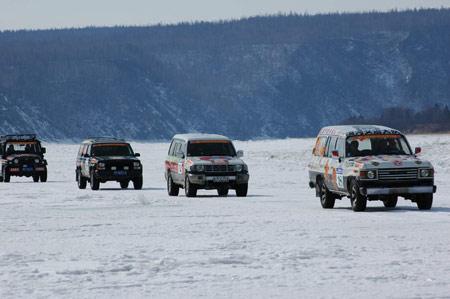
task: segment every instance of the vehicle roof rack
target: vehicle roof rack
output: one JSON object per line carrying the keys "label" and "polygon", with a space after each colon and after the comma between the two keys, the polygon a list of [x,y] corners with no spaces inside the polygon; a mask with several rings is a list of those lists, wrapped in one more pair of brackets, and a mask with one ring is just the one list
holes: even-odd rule
{"label": "vehicle roof rack", "polygon": [[0,142],[11,141],[25,141],[36,140],[36,134],[7,134],[9,135],[4,135],[0,136]]}
{"label": "vehicle roof rack", "polygon": [[121,139],[113,137],[89,137],[83,142],[93,142],[91,143],[100,142],[127,142],[123,139]]}

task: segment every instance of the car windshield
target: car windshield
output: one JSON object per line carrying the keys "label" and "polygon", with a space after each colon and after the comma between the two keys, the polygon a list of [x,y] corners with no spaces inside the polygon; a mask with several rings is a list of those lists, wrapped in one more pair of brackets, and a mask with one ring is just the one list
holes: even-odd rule
{"label": "car windshield", "polygon": [[96,157],[103,156],[132,156],[133,152],[129,144],[95,144],[97,145],[93,145],[92,152],[92,156],[98,156]]}
{"label": "car windshield", "polygon": [[14,141],[10,142],[7,142],[5,146],[5,151],[7,155],[16,154],[40,154],[41,150],[39,143],[35,141]]}
{"label": "car windshield", "polygon": [[195,157],[202,156],[235,156],[236,154],[234,147],[231,142],[225,140],[211,141],[193,141],[189,142],[187,150],[187,156],[191,156]]}
{"label": "car windshield", "polygon": [[412,155],[411,149],[403,136],[396,134],[391,135],[370,135],[356,136],[347,138],[346,145],[346,157],[359,157],[363,156],[384,155]]}

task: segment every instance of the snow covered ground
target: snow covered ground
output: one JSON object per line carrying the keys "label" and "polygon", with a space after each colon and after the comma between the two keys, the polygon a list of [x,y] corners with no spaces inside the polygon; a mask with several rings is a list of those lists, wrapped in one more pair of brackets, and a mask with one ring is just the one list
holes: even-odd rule
{"label": "snow covered ground", "polygon": [[134,144],[135,150],[141,153],[145,172],[143,191],[120,190],[117,183],[106,183],[100,191],[78,190],[74,178],[74,161],[78,145],[47,144],[49,167],[49,182],[42,184],[12,177],[12,184],[0,183],[0,298],[35,297],[93,298],[154,297],[260,298],[265,297],[289,298],[312,297],[360,298],[375,297],[408,298],[437,298],[450,296],[450,135],[410,136],[412,146],[422,146],[425,157],[435,164],[438,189],[432,211],[418,211],[415,204],[401,200],[397,209],[387,211],[380,202],[370,202],[366,213],[353,213],[348,200],[339,201],[334,210],[323,210],[307,183],[307,163],[313,143],[313,139],[237,142],[237,147],[244,150],[251,174],[249,198],[219,198],[214,191],[203,191],[197,199],[169,198],[166,194],[162,163],[169,144]]}

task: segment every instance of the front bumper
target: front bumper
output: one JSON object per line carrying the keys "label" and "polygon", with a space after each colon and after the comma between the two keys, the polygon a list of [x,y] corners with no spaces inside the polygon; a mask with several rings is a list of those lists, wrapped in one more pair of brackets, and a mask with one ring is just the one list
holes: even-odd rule
{"label": "front bumper", "polygon": [[127,170],[126,173],[119,174],[116,172],[108,170],[95,170],[94,173],[95,178],[103,182],[110,181],[119,181],[132,180],[136,178],[142,177],[142,170]]}
{"label": "front bumper", "polygon": [[373,195],[396,195],[419,194],[424,194],[435,193],[436,191],[436,186],[412,186],[410,187],[396,187],[374,188],[369,188],[361,187],[360,190],[361,194],[370,196]]}
{"label": "front bumper", "polygon": [[244,184],[248,183],[249,179],[249,173],[230,173],[222,174],[218,173],[214,174],[214,173],[209,174],[201,173],[188,173],[190,183],[195,184],[199,188],[210,189],[214,189],[220,187],[236,188],[236,186],[240,184]]}
{"label": "front bumper", "polygon": [[25,169],[22,167],[24,166],[7,166],[5,170],[6,171],[7,171],[10,176],[17,176],[21,177],[23,176],[28,177],[36,175],[41,175],[47,172],[47,169],[45,165],[34,165]]}

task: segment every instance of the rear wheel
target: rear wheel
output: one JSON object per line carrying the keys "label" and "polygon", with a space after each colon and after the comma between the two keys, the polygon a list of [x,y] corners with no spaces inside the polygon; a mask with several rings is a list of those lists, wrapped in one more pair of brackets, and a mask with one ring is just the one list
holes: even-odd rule
{"label": "rear wheel", "polygon": [[319,195],[322,208],[326,209],[330,209],[334,208],[336,198],[335,197],[328,189],[325,184],[325,182],[321,179],[318,181]]}
{"label": "rear wheel", "polygon": [[133,180],[133,186],[135,190],[138,190],[142,189],[143,183],[143,177],[138,177]]}
{"label": "rear wheel", "polygon": [[389,196],[383,200],[383,203],[386,208],[395,208],[397,204],[398,200],[398,197],[396,196]]}
{"label": "rear wheel", "polygon": [[229,189],[226,187],[220,187],[222,188],[218,188],[217,191],[219,196],[227,196],[229,192]]}
{"label": "rear wheel", "polygon": [[47,180],[47,172],[45,172],[41,174],[40,177],[41,182],[46,182]]}
{"label": "rear wheel", "polygon": [[358,183],[356,180],[352,180],[351,184],[350,185],[350,198],[352,209],[352,210],[356,212],[363,211],[366,209],[367,203],[367,197],[362,195],[360,192]]}
{"label": "rear wheel", "polygon": [[129,181],[122,181],[121,180],[120,185],[122,189],[127,189],[129,185]]}
{"label": "rear wheel", "polygon": [[33,175],[33,181],[35,182],[39,182],[39,175]]}
{"label": "rear wheel", "polygon": [[236,188],[236,195],[239,197],[246,197],[248,192],[248,183],[244,183],[246,184],[238,184]]}
{"label": "rear wheel", "polygon": [[95,177],[93,172],[91,172],[90,179],[90,185],[92,190],[98,190],[100,186],[100,183],[98,179],[96,178]]}
{"label": "rear wheel", "polygon": [[0,176],[0,182],[3,182],[3,176]]}
{"label": "rear wheel", "polygon": [[431,209],[433,201],[433,194],[424,194],[422,195],[417,195],[416,202],[417,206],[419,210],[427,210]]}
{"label": "rear wheel", "polygon": [[77,184],[79,189],[85,189],[87,185],[87,179],[82,176],[81,174],[81,170],[77,170]]}
{"label": "rear wheel", "polygon": [[197,189],[194,185],[190,183],[189,179],[186,175],[185,181],[185,185],[184,190],[185,188],[185,195],[188,197],[196,197],[197,193]]}
{"label": "rear wheel", "polygon": [[168,195],[171,196],[178,196],[179,192],[179,186],[176,185],[173,181],[172,177],[169,175],[168,174],[167,183],[167,187]]}

